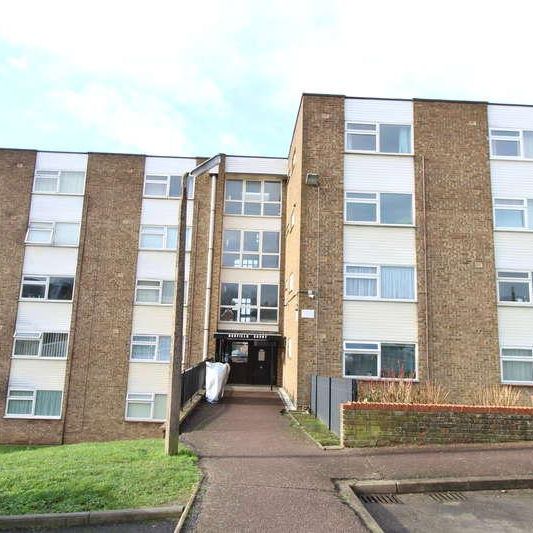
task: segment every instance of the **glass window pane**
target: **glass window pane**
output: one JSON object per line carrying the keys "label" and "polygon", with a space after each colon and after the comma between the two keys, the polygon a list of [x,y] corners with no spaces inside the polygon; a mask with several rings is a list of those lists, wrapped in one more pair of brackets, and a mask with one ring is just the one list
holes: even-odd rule
{"label": "glass window pane", "polygon": [[159,303],[159,289],[138,288],[136,295],[136,301],[143,303]]}
{"label": "glass window pane", "polygon": [[377,377],[377,354],[362,354],[344,353],[345,365],[345,376],[368,376]]}
{"label": "glass window pane", "polygon": [[499,295],[500,301],[505,302],[530,302],[529,283],[516,281],[498,281],[499,289]]}
{"label": "glass window pane", "polygon": [[224,308],[224,307],[220,309],[220,320],[223,321],[232,321],[234,322],[238,320],[238,310],[236,309],[228,308]]}
{"label": "glass window pane", "polygon": [[346,207],[346,220],[349,221],[372,222],[377,222],[377,208],[375,204],[369,203],[363,203],[347,202]]}
{"label": "glass window pane", "polygon": [[182,177],[180,176],[170,176],[169,197],[181,197],[182,193]]}
{"label": "glass window pane", "polygon": [[416,374],[415,359],[415,345],[386,344],[382,344],[381,349],[381,377],[390,378],[414,378]]}
{"label": "glass window pane", "polygon": [[237,215],[241,215],[242,213],[242,203],[240,202],[226,201],[225,204],[225,213],[228,214]]}
{"label": "glass window pane", "polygon": [[223,247],[224,252],[240,252],[240,238],[241,232],[238,230],[224,230]]}
{"label": "glass window pane", "polygon": [[346,267],[346,271],[347,273],[358,274],[373,274],[377,275],[377,267],[356,266],[352,265],[347,265]]}
{"label": "glass window pane", "polygon": [[154,405],[153,419],[158,420],[166,420],[166,411],[167,395],[161,394],[155,394]]}
{"label": "glass window pane", "polygon": [[261,307],[278,307],[278,285],[261,285]]}
{"label": "glass window pane", "polygon": [[243,236],[243,251],[252,252],[259,251],[259,232],[244,231]]}
{"label": "glass window pane", "polygon": [[57,222],[55,228],[55,235],[54,240],[55,244],[62,245],[77,245],[79,237],[79,224],[71,223],[61,223]]}
{"label": "glass window pane", "polygon": [[51,277],[49,282],[49,286],[48,299],[53,300],[72,300],[73,290],[74,278],[70,277]]}
{"label": "glass window pane", "polygon": [[127,418],[147,419],[151,419],[151,403],[147,402],[142,402],[128,401],[127,408]]}
{"label": "glass window pane", "polygon": [[497,275],[498,275],[499,278],[508,278],[525,279],[529,279],[530,274],[526,272],[503,271],[498,271]]}
{"label": "glass window pane", "polygon": [[241,266],[244,268],[259,268],[259,255],[249,254],[243,254],[242,258],[242,262]]}
{"label": "glass window pane", "polygon": [[62,171],[60,175],[59,186],[59,192],[66,194],[83,194],[85,178],[85,172],[69,171]]}
{"label": "glass window pane", "polygon": [[496,136],[517,137],[519,137],[520,133],[519,131],[513,130],[498,130],[492,129],[491,131],[491,135]]}
{"label": "glass window pane", "polygon": [[15,339],[14,352],[15,355],[26,356],[39,356],[39,350],[40,340],[33,340]]}
{"label": "glass window pane", "polygon": [[30,223],[29,228],[28,234],[27,238],[28,242],[37,243],[50,243],[52,236],[52,224],[40,223]]}
{"label": "glass window pane", "polygon": [[52,357],[63,358],[67,356],[68,340],[68,333],[43,333],[42,348],[41,353],[41,357]]}
{"label": "glass window pane", "polygon": [[260,202],[261,200],[261,181],[245,181],[245,201]]}
{"label": "glass window pane", "polygon": [[493,155],[498,156],[511,157],[515,157],[519,156],[519,142],[512,140],[499,140],[493,139],[491,144],[492,146],[492,151]]}
{"label": "glass window pane", "polygon": [[262,268],[279,268],[279,256],[277,255],[263,255],[262,258]]}
{"label": "glass window pane", "polygon": [[346,292],[347,296],[373,297],[377,296],[377,279],[351,278],[346,278]]}
{"label": "glass window pane", "polygon": [[154,344],[138,344],[134,342],[132,345],[132,359],[145,360],[152,360],[155,358],[156,348],[155,341],[155,337],[153,337],[154,341]]}
{"label": "glass window pane", "polygon": [[381,206],[380,214],[381,218],[381,223],[388,224],[412,224],[412,196],[409,194],[401,194],[384,193],[380,194]]}
{"label": "glass window pane", "polygon": [[61,412],[61,405],[62,395],[61,391],[50,391],[40,390],[36,391],[35,408],[35,416],[60,416]]}
{"label": "glass window pane", "polygon": [[17,400],[9,399],[7,409],[7,414],[12,415],[32,415],[32,408],[33,400]]}
{"label": "glass window pane", "polygon": [[533,358],[533,351],[530,349],[521,349],[505,348],[507,349],[502,349],[502,355],[505,357],[520,357]]}
{"label": "glass window pane", "polygon": [[223,261],[222,266],[227,267],[240,267],[241,265],[240,256],[239,254],[231,253],[224,253],[223,256]]}
{"label": "glass window pane", "polygon": [[256,216],[260,216],[261,214],[261,203],[255,203],[245,202],[244,207],[244,214],[247,215]]}
{"label": "glass window pane", "polygon": [[[22,298],[29,298],[44,299],[46,292],[46,282],[45,278],[41,278],[25,276],[23,280],[22,293]],[[34,280],[42,280],[42,283],[28,283]]]}
{"label": "glass window pane", "polygon": [[375,124],[353,123],[347,123],[346,125],[346,129],[350,130],[367,131],[376,131],[376,126]]}
{"label": "glass window pane", "polygon": [[257,308],[247,304],[240,305],[240,322],[257,322]]}
{"label": "glass window pane", "polygon": [[378,350],[379,348],[378,344],[370,343],[345,342],[345,348],[348,350]]}
{"label": "glass window pane", "polygon": [[159,336],[159,344],[158,359],[162,361],[170,361],[171,349],[171,336]]}
{"label": "glass window pane", "polygon": [[279,203],[267,203],[263,204],[263,215],[266,216],[280,216],[280,212],[281,208]]}
{"label": "glass window pane", "polygon": [[232,306],[237,304],[238,300],[238,283],[222,283],[221,292],[221,306],[227,305]]}
{"label": "glass window pane", "polygon": [[414,269],[410,267],[381,267],[381,298],[402,299],[414,299]]}
{"label": "glass window pane", "polygon": [[172,281],[162,281],[162,298],[161,303],[166,304],[172,304],[174,301],[174,295],[175,283]]}
{"label": "glass window pane", "polygon": [[278,319],[278,313],[277,309],[268,309],[262,308],[260,314],[260,322],[276,323]]}
{"label": "glass window pane", "polygon": [[528,219],[528,227],[529,229],[533,229],[533,200],[529,199],[528,201],[527,199]]}
{"label": "glass window pane", "polygon": [[163,183],[156,183],[146,182],[145,185],[144,194],[147,196],[157,196],[166,197],[166,177],[165,180]]}
{"label": "glass window pane", "polygon": [[520,228],[524,227],[525,223],[524,218],[524,210],[507,209],[497,208],[495,211],[495,223],[496,227],[516,228]]}
{"label": "glass window pane", "polygon": [[380,124],[380,152],[393,153],[411,153],[411,127],[407,125],[396,125]]}
{"label": "glass window pane", "polygon": [[264,183],[264,195],[263,200],[269,202],[281,202],[281,182],[270,182],[268,181]]}
{"label": "glass window pane", "polygon": [[227,200],[242,201],[242,190],[243,182],[240,180],[226,180],[225,199]]}
{"label": "glass window pane", "polygon": [[37,192],[43,192],[52,193],[57,191],[57,184],[58,182],[57,173],[54,172],[49,175],[39,173],[35,177],[34,190]]}
{"label": "glass window pane", "polygon": [[533,158],[533,131],[524,131],[523,134],[523,156],[526,158]]}
{"label": "glass window pane", "polygon": [[248,342],[231,342],[231,352],[230,354],[232,363],[248,363]]}
{"label": "glass window pane", "polygon": [[502,362],[503,372],[503,380],[506,381],[529,382],[533,382],[533,362],[509,361],[505,360]]}
{"label": "glass window pane", "polygon": [[167,230],[166,249],[173,250],[177,250],[178,246],[178,229],[174,227],[168,227]]}
{"label": "glass window pane", "polygon": [[349,150],[376,151],[376,136],[373,134],[355,134],[349,133],[347,136],[347,149]]}
{"label": "glass window pane", "polygon": [[243,284],[241,294],[241,304],[257,305],[257,286],[253,285]]}

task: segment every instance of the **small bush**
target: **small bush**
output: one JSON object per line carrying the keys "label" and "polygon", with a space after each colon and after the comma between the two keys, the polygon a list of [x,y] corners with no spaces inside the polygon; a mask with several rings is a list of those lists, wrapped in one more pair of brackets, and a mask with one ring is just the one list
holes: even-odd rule
{"label": "small bush", "polygon": [[474,404],[484,406],[491,406],[508,407],[521,405],[520,398],[521,394],[519,390],[510,386],[492,385],[482,387],[476,390],[473,397]]}
{"label": "small bush", "polygon": [[424,404],[444,404],[448,402],[449,391],[442,386],[442,385],[430,382],[425,382],[416,387],[415,394],[416,398],[414,402]]}
{"label": "small bush", "polygon": [[436,384],[431,382],[427,382],[420,384],[415,384],[411,381],[401,380],[403,381],[391,381],[364,383],[360,388],[360,401],[366,402],[387,403],[402,403],[441,404],[446,403],[449,393],[442,385]]}

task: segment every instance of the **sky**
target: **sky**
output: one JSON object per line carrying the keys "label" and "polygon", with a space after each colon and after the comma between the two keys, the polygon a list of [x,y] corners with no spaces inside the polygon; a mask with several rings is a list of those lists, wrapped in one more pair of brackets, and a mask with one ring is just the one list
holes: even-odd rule
{"label": "sky", "polygon": [[389,0],[306,0],[194,0],[108,1],[19,0],[2,3],[0,22],[0,147],[48,150],[126,152],[159,155],[208,156],[220,152],[247,155],[286,156],[302,91],[355,96],[464,99],[533,104],[532,32],[533,1],[506,2]]}

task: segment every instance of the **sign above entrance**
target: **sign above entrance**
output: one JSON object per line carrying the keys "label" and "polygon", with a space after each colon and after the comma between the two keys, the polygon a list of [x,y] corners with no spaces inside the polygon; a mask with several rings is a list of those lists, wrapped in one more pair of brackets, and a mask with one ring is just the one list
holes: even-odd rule
{"label": "sign above entrance", "polygon": [[215,335],[216,338],[221,338],[234,340],[251,341],[262,341],[277,342],[281,339],[281,335],[274,335],[266,333],[254,333],[232,332],[217,332]]}

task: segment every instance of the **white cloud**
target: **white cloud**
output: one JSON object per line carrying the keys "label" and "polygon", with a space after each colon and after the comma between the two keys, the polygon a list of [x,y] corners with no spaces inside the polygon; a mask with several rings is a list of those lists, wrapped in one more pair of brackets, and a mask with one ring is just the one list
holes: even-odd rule
{"label": "white cloud", "polygon": [[12,68],[20,71],[24,71],[28,69],[28,62],[27,58],[20,56],[22,57],[8,57],[6,61],[7,65]]}

